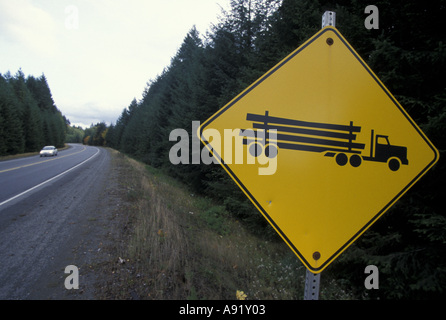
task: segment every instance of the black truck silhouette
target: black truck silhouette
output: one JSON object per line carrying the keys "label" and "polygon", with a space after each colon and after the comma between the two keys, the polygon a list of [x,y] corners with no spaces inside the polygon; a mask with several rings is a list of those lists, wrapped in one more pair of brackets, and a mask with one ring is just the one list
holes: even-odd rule
{"label": "black truck silhouette", "polygon": [[[304,121],[270,116],[267,110],[264,115],[248,113],[246,119],[253,122],[253,130],[242,130],[240,134],[243,138],[243,143],[247,145],[251,155],[255,157],[259,156],[263,153],[270,158],[276,157],[280,149],[285,149],[312,152],[323,153],[325,157],[334,157],[338,165],[344,166],[348,163],[354,167],[359,167],[363,161],[369,161],[387,163],[391,171],[397,171],[403,165],[408,165],[407,152],[407,147],[391,145],[387,135],[375,135],[375,131],[371,129],[370,152],[368,156],[362,154],[366,144],[355,142],[357,135],[361,130],[361,126],[354,126],[352,120],[349,125],[330,124]],[[270,138],[270,130],[276,130],[276,137]]]}

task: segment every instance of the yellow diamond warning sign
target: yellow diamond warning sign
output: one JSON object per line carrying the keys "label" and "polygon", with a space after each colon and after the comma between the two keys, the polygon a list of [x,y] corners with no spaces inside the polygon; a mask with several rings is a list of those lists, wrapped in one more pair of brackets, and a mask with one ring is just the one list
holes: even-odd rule
{"label": "yellow diamond warning sign", "polygon": [[388,90],[343,37],[336,28],[326,27],[315,35],[217,112],[201,126],[198,133],[202,141],[258,209],[313,274],[322,271],[380,217],[423,175],[438,161],[439,155],[437,150]]}

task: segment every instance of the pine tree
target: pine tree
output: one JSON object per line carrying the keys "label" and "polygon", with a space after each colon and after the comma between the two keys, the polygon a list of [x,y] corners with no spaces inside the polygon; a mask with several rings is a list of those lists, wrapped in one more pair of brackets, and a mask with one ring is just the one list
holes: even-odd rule
{"label": "pine tree", "polygon": [[[38,79],[34,78],[33,76],[29,76],[26,81],[26,85],[31,93],[34,100],[40,110],[40,115],[42,119],[38,125],[40,125],[41,137],[42,142],[39,144],[49,144],[61,147],[64,145],[66,133],[66,122],[62,114],[55,104],[46,78],[43,73]],[[33,119],[38,122],[38,117],[36,116]]]}
{"label": "pine tree", "polygon": [[3,123],[2,134],[3,146],[4,154],[15,154],[24,152],[25,146],[22,123],[21,119],[22,115],[20,111],[19,101],[16,98],[12,84],[11,86],[12,77],[8,76],[7,79],[0,75],[0,111],[2,115]]}
{"label": "pine tree", "polygon": [[[273,1],[265,0],[232,0],[230,10],[222,13],[220,21],[214,25],[203,40],[194,28],[187,34],[176,55],[162,74],[148,83],[140,102],[134,101],[123,112],[114,126],[110,126],[105,138],[120,149],[154,166],[159,167],[185,182],[194,190],[219,201],[250,228],[265,233],[265,221],[220,166],[190,165],[171,165],[168,159],[169,150],[172,145],[168,138],[170,131],[175,128],[187,129],[190,137],[195,133],[189,131],[193,120],[204,121],[321,28],[321,16],[325,10],[334,10],[337,15],[337,27],[355,49],[406,109],[444,156],[446,128],[446,81],[443,76],[446,60],[446,42],[441,23],[445,15],[446,5],[445,0],[435,0],[428,3],[413,0],[379,1],[380,25],[379,30],[369,30],[364,27],[364,9],[370,3],[360,0],[334,1],[292,0]],[[444,192],[445,163],[441,161],[412,188],[394,207],[333,263],[326,271],[343,280],[360,296],[364,294],[364,266],[376,263],[380,272],[380,290],[368,292],[369,297],[390,298],[436,298],[445,296],[446,270],[446,217],[442,200]],[[93,137],[94,133],[89,131],[88,136]]]}
{"label": "pine tree", "polygon": [[[441,161],[398,201],[399,202],[349,249],[335,266],[335,269],[357,275],[348,279],[353,283],[357,282],[364,276],[357,273],[361,265],[374,264],[380,267],[380,290],[372,293],[372,297],[415,299],[438,299],[446,296],[446,291],[443,284],[446,283],[446,215],[443,209],[442,200],[444,190],[443,183],[446,177],[444,163]],[[445,36],[441,31],[441,18],[446,12],[446,1],[434,1],[427,3],[416,1],[381,1],[379,6],[380,12],[380,30],[373,31],[364,37],[364,27],[360,33],[351,25],[344,23],[345,35],[375,72],[441,152],[440,159],[444,156],[445,143],[443,138],[446,134],[445,79],[441,75],[446,68]],[[357,3],[352,1],[358,10],[366,6],[364,2]],[[342,12],[347,13],[352,7],[343,7]]]}

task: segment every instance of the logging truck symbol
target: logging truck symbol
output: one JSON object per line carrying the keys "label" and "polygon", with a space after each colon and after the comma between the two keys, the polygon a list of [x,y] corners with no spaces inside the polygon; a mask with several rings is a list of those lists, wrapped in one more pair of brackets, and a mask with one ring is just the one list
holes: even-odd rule
{"label": "logging truck symbol", "polygon": [[[248,113],[246,119],[253,122],[253,130],[242,131],[243,141],[252,156],[257,157],[264,153],[267,157],[273,158],[277,156],[279,149],[285,149],[310,152],[323,153],[325,157],[334,157],[336,162],[340,166],[344,166],[348,163],[354,167],[359,167],[363,161],[369,161],[386,163],[391,171],[398,171],[402,165],[408,165],[407,152],[407,147],[391,145],[388,136],[375,134],[374,130],[371,130],[370,149],[370,155],[363,155],[362,152],[365,148],[366,144],[354,142],[361,131],[361,126],[354,126],[352,121],[347,125],[330,124],[304,121],[270,116],[267,110],[264,115]],[[277,130],[276,139],[270,139],[269,130]]]}

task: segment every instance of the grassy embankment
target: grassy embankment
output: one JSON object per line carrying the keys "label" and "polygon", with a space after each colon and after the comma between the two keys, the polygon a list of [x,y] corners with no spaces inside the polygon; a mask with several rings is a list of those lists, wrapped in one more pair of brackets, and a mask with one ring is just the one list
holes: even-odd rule
{"label": "grassy embankment", "polygon": [[[126,191],[126,199],[130,204],[128,212],[131,216],[126,241],[119,249],[123,264],[121,270],[115,270],[120,273],[119,282],[114,284],[115,288],[114,298],[128,298],[130,293],[140,299],[236,299],[236,291],[243,291],[248,299],[302,299],[304,291],[305,268],[281,239],[267,241],[256,236],[245,229],[242,223],[230,217],[223,207],[206,198],[195,196],[189,192],[186,187],[155,169],[113,151],[114,159],[126,172],[125,179],[121,181]],[[322,278],[320,299],[351,299],[334,281]]]}

